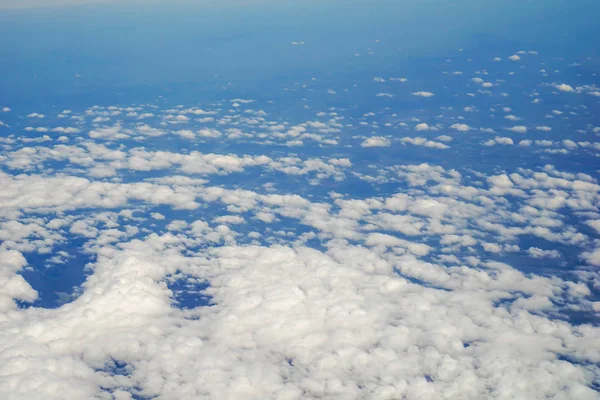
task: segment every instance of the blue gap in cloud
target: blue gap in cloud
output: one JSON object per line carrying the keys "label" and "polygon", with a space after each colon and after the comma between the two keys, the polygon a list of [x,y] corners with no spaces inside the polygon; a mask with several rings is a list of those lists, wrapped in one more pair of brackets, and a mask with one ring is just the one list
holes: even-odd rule
{"label": "blue gap in cloud", "polygon": [[[129,364],[123,361],[112,358],[105,364],[103,368],[98,368],[94,371],[114,376],[120,376],[129,377],[134,373],[134,368]],[[156,396],[147,396],[140,394],[143,390],[143,388],[139,386],[135,386],[131,388],[117,388],[128,392],[131,394],[131,398],[135,400],[148,400],[158,397]],[[104,392],[113,393],[116,389],[114,388],[100,387]]]}
{"label": "blue gap in cloud", "polygon": [[399,276],[405,279],[411,283],[414,284],[428,288],[449,292],[453,290],[434,285],[421,279],[404,274],[399,270],[396,268],[394,268],[394,272]]}
{"label": "blue gap in cloud", "polygon": [[[19,303],[20,307],[27,308],[32,306],[51,309],[56,308],[75,299],[78,295],[80,286],[84,283],[90,271],[85,268],[87,264],[94,261],[94,256],[83,251],[83,246],[86,240],[82,238],[72,238],[67,243],[55,246],[51,254],[24,253],[29,265],[21,271],[21,275],[38,293],[38,299],[32,303]],[[69,257],[64,258],[65,263],[53,263],[49,260],[56,255],[60,250],[69,253]]]}
{"label": "blue gap in cloud", "polygon": [[173,306],[182,309],[192,309],[198,307],[203,307],[210,306],[212,297],[203,292],[210,286],[208,282],[195,277],[181,275],[169,276],[166,280],[168,288],[173,292]]}

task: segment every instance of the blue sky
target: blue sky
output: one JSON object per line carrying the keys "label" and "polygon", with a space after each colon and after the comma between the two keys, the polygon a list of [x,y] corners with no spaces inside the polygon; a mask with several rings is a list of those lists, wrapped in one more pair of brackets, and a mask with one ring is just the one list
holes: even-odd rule
{"label": "blue sky", "polygon": [[600,278],[600,185],[598,178],[600,111],[597,5],[590,1],[426,1],[284,2],[88,2],[0,4],[0,333],[0,394],[7,399],[179,399],[183,398],[302,399],[395,399],[460,398],[597,399],[600,388]]}

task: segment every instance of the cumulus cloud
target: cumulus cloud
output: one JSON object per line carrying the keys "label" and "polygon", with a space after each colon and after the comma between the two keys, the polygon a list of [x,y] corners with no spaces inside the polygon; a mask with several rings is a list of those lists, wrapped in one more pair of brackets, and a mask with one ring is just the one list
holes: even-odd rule
{"label": "cumulus cloud", "polygon": [[442,143],[429,140],[425,139],[427,138],[418,137],[414,138],[407,137],[399,139],[401,142],[419,146],[441,149],[447,149],[450,147]]}
{"label": "cumulus cloud", "polygon": [[567,84],[561,83],[563,84],[555,84],[555,88],[563,92],[574,92],[575,90],[573,87]]}
{"label": "cumulus cloud", "polygon": [[430,97],[434,96],[434,93],[426,91],[420,91],[416,92],[413,92],[412,95],[420,97]]}
{"label": "cumulus cloud", "polygon": [[467,124],[461,123],[456,123],[451,125],[451,128],[457,131],[462,132],[466,132],[470,130],[471,129]]}
{"label": "cumulus cloud", "polygon": [[391,144],[390,140],[384,137],[380,137],[376,136],[377,137],[371,137],[366,139],[361,143],[361,147],[389,147]]}
{"label": "cumulus cloud", "polygon": [[528,129],[526,126],[522,126],[518,125],[520,126],[514,126],[506,129],[512,132],[519,133],[527,133]]}
{"label": "cumulus cloud", "polygon": [[428,124],[424,123],[420,123],[416,125],[415,128],[416,131],[428,131],[430,128]]}

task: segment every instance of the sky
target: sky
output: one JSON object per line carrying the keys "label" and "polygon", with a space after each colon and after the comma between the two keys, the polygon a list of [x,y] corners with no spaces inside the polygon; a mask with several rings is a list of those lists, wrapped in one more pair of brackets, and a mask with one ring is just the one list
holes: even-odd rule
{"label": "sky", "polygon": [[600,100],[599,5],[589,0],[507,1],[442,0],[281,2],[271,1],[0,1],[0,357],[0,398],[10,399],[600,399]]}

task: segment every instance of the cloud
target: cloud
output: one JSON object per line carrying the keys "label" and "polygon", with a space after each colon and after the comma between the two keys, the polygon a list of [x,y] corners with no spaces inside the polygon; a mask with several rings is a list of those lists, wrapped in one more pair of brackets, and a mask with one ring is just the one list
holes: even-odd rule
{"label": "cloud", "polygon": [[575,90],[573,87],[567,84],[561,83],[563,84],[557,84],[553,85],[560,91],[567,92],[574,92]]}
{"label": "cloud", "polygon": [[430,97],[434,96],[434,93],[425,91],[420,91],[416,92],[413,92],[412,95],[422,97]]}
{"label": "cloud", "polygon": [[28,118],[36,118],[41,119],[45,118],[45,116],[44,114],[36,113],[35,112],[27,115]]}
{"label": "cloud", "polygon": [[528,130],[527,127],[523,126],[514,126],[506,129],[510,131],[512,132],[519,133],[527,133]]}
{"label": "cloud", "polygon": [[371,137],[366,139],[361,143],[361,147],[389,147],[391,144],[390,140],[384,137]]}
{"label": "cloud", "polygon": [[494,139],[490,139],[482,143],[486,146],[493,146],[497,144],[504,145],[513,145],[514,143],[512,139],[507,137],[495,137]]}
{"label": "cloud", "polygon": [[429,140],[425,138],[420,137],[412,138],[408,137],[404,137],[399,140],[404,143],[408,143],[414,145],[440,149],[447,149],[450,147],[442,143]]}
{"label": "cloud", "polygon": [[456,123],[449,126],[453,129],[460,132],[466,132],[472,129],[467,125],[462,123]]}

